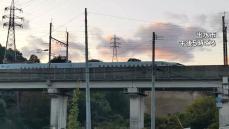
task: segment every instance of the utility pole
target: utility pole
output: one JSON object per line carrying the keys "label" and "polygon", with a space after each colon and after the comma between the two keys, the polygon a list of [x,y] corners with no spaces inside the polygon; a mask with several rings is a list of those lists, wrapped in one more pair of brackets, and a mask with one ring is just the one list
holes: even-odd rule
{"label": "utility pole", "polygon": [[86,65],[85,69],[85,73],[86,85],[86,129],[91,129],[91,113],[90,98],[90,93],[89,78],[89,70],[88,55],[88,35],[87,20],[87,8],[85,8],[85,67]]}
{"label": "utility pole", "polygon": [[16,20],[20,20],[23,21],[24,19],[25,18],[21,17],[15,15],[15,11],[23,12],[22,11],[22,9],[18,8],[15,7],[15,5],[14,0],[12,0],[11,3],[10,7],[5,7],[4,11],[9,11],[9,15],[7,14],[8,15],[4,15],[3,14],[2,19],[8,19],[8,22],[4,22],[3,24],[3,28],[4,26],[8,26],[8,30],[7,37],[6,46],[4,56],[3,63],[9,63],[8,59],[6,58],[8,57],[10,53],[9,53],[8,49],[12,49],[14,52],[14,56],[12,61],[10,61],[15,63],[17,60],[17,52],[15,40],[15,27],[21,27],[22,29],[23,25],[21,23],[17,23]]}
{"label": "utility pole", "polygon": [[156,71],[155,66],[156,66],[155,63],[155,44],[156,36],[155,32],[153,32],[152,43],[152,80],[151,95],[151,129],[156,129],[155,127],[155,123],[156,107],[156,102],[155,87]]}
{"label": "utility pole", "polygon": [[116,41],[121,39],[119,38],[115,35],[114,35],[111,40],[111,47],[113,48],[113,52],[112,61],[113,63],[115,59],[118,63],[118,52],[117,48],[118,48],[120,44],[121,43]]}
{"label": "utility pole", "polygon": [[51,50],[52,52],[51,48],[52,36],[52,22],[50,22],[50,26],[49,37],[49,59],[48,64],[49,62],[49,67],[50,69],[51,57]]}
{"label": "utility pole", "polygon": [[222,24],[223,38],[223,52],[224,56],[223,54],[224,60],[224,65],[228,65],[228,61],[227,48],[227,26],[225,26],[225,13],[223,17],[222,15]]}
{"label": "utility pole", "polygon": [[69,53],[68,55],[69,45],[69,32],[66,32],[66,60],[68,63],[68,59]]}

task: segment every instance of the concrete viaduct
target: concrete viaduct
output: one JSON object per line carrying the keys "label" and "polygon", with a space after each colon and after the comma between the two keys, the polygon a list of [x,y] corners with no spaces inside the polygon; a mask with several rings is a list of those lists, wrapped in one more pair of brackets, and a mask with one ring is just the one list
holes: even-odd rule
{"label": "concrete viaduct", "polygon": [[[52,94],[51,102],[50,125],[56,129],[66,129],[67,107],[67,103],[68,97],[61,93],[69,89],[81,88],[85,88],[85,74],[84,63],[80,64],[69,64],[68,67],[58,67],[62,64],[51,64],[51,68],[46,67],[47,64],[36,66],[36,64],[17,65],[17,67],[12,67],[6,64],[0,66],[0,89],[29,90],[47,89],[48,93]],[[105,89],[126,89],[130,96],[130,129],[140,129],[144,127],[144,91],[150,90],[151,86],[151,62],[139,62],[133,63],[129,62],[121,63],[101,63],[90,63],[90,88]],[[219,97],[222,98],[223,102],[220,106],[219,113],[220,129],[229,129],[229,111],[228,92],[228,87],[229,67],[217,65],[201,66],[179,66],[174,65],[170,66],[157,66],[156,71],[156,90],[206,90],[217,91]]]}

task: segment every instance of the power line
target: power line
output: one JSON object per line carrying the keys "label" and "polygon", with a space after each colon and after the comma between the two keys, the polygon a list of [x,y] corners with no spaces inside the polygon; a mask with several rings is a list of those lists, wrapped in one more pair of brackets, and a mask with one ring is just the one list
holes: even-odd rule
{"label": "power line", "polygon": [[[80,17],[80,15],[81,17],[83,13],[79,13],[81,14],[76,15],[71,18],[66,22],[65,23],[58,26],[57,27],[58,29],[64,26],[71,23],[72,22],[76,19]],[[56,29],[53,31],[54,33],[57,29]],[[82,30],[81,32],[83,32]]]}
{"label": "power line", "polygon": [[123,19],[128,20],[141,22],[145,22],[149,23],[149,21],[140,19],[133,18],[127,17],[118,16],[112,15],[102,13],[92,12],[88,12],[91,14],[103,16],[116,18],[119,19]]}
{"label": "power line", "polygon": [[66,48],[66,61],[68,61],[68,57],[69,43],[69,34],[70,33],[66,32],[66,42],[63,42],[53,37],[52,33],[53,31],[52,27],[53,27],[52,21],[50,24],[49,39],[49,65],[50,67],[51,60],[52,46],[52,42],[55,42],[57,44],[61,45],[61,46]]}
{"label": "power line", "polygon": [[[75,16],[74,16],[66,22],[65,23],[60,25],[55,28],[53,28],[52,33],[55,32],[57,32],[57,30],[68,24],[72,22],[81,16],[83,13],[81,13],[79,14]],[[42,37],[48,34],[50,32],[47,32],[42,35],[40,36]],[[82,33],[85,31],[76,31],[78,32],[82,32]]]}
{"label": "power line", "polygon": [[28,1],[24,3],[21,3],[19,4],[23,4],[24,8],[28,7],[31,3],[35,1],[36,0],[28,0]]}
{"label": "power line", "polygon": [[[146,23],[150,23],[153,21],[142,19],[140,19],[129,17],[120,16],[107,14],[103,13],[95,12],[90,12],[90,14],[102,16],[116,18],[117,19],[126,20],[140,22]],[[182,29],[189,28],[191,27],[185,27],[179,26],[173,23],[165,23],[167,22],[163,23],[163,22],[161,23],[166,25],[167,24],[173,24],[177,26],[174,28],[178,29]],[[216,25],[209,25],[206,27],[219,27]],[[169,28],[165,29],[167,30],[171,29]],[[196,26],[193,26],[194,29]]]}
{"label": "power line", "polygon": [[[31,12],[30,15],[31,13],[34,17],[31,18],[30,21],[36,21],[37,19],[41,20],[40,17],[41,16],[45,17],[43,16],[50,14],[50,10],[49,12],[50,9],[52,11],[57,7],[51,7],[53,8],[50,7],[48,8],[49,10],[46,10],[42,9],[43,6],[34,6],[39,8],[36,8],[36,10],[41,10],[38,12],[42,12],[43,10],[43,13],[39,14],[40,13],[36,13],[38,16],[35,15],[35,12]],[[53,1],[48,1],[50,0],[47,1],[45,0],[46,4],[50,6],[51,5],[53,4]],[[33,2],[32,0],[31,3],[27,5],[24,7],[22,8],[26,8],[30,6],[32,2],[33,4]],[[40,1],[38,0],[34,0],[34,2]],[[47,2],[51,2],[52,3],[47,3]],[[41,3],[42,5],[42,2],[38,2]]]}

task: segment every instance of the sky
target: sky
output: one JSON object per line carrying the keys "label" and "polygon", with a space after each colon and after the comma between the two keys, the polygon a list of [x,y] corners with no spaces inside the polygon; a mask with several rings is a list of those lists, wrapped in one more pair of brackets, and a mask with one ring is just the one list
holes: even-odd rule
{"label": "sky", "polygon": [[[71,34],[69,39],[70,45],[69,56],[72,62],[84,62],[84,8],[88,9],[89,49],[89,59],[98,59],[107,62],[112,61],[112,52],[111,43],[113,35],[119,36],[118,61],[126,61],[130,58],[137,58],[147,62],[151,60],[151,53],[152,32],[155,32],[157,36],[156,45],[156,60],[174,62],[178,62],[187,65],[219,65],[223,64],[223,57],[221,17],[225,12],[226,19],[226,23],[228,23],[229,16],[227,12],[229,7],[229,0],[15,0],[16,7],[23,9],[23,13],[15,13],[19,16],[23,16],[25,20],[23,22],[24,28],[16,28],[16,45],[18,50],[22,52],[25,57],[29,57],[31,54],[35,54],[40,58],[43,63],[47,62],[48,56],[48,52],[37,52],[37,48],[43,50],[48,48],[49,24],[52,20],[53,26],[53,37],[64,42],[66,41],[66,29]],[[216,37],[209,40],[215,41],[215,45],[205,46],[186,47],[180,44],[181,41],[192,40],[197,39],[196,32],[216,33]],[[52,42],[53,55],[64,55],[65,48]],[[7,34],[7,27],[0,27],[0,43],[5,46]],[[11,0],[1,0],[0,5],[0,15],[8,15],[3,9],[11,4]],[[1,25],[8,20],[2,20],[0,23]],[[209,39],[200,39],[208,42]],[[16,21],[19,23],[22,21]]]}

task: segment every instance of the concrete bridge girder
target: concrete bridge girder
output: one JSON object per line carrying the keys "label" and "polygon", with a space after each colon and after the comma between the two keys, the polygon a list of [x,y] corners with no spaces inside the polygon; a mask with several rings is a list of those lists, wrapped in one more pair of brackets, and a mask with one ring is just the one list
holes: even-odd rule
{"label": "concrete bridge girder", "polygon": [[[147,87],[147,89],[149,89],[148,84],[149,86],[150,82],[136,82],[136,84],[132,82],[124,82],[122,83],[127,84],[129,85],[125,85],[128,90],[128,94],[130,95],[130,129],[140,129],[144,128],[144,111],[145,107],[144,102],[144,95],[143,93],[139,91],[139,89]],[[68,97],[65,96],[60,94],[59,88],[63,88],[59,85],[64,83],[59,82],[61,83],[53,83],[52,85],[48,85],[43,88],[48,88],[48,93],[52,94],[51,101],[51,106],[50,123],[51,127],[54,127],[51,129],[66,129],[67,115],[67,105]],[[223,103],[223,107],[219,110],[220,129],[225,129],[225,125],[229,125],[229,103],[227,102],[228,103]],[[169,84],[175,86],[176,83],[174,81],[173,83],[169,82],[170,83],[160,83],[156,86],[167,89],[174,87],[169,87]],[[228,88],[228,83],[229,82],[225,83],[225,77],[223,80],[223,85],[221,89],[222,90],[228,94],[228,89],[226,91],[225,88],[226,87]],[[99,83],[93,88],[103,88],[107,86],[107,83]],[[210,87],[220,87],[219,82],[217,81],[212,81],[215,83],[208,84],[208,86],[211,85]],[[77,84],[76,82],[70,82],[72,83],[67,83],[67,88],[71,88]],[[190,86],[190,89],[191,85],[195,84],[195,81],[194,83],[190,81],[188,84],[183,82],[185,86],[186,85]],[[207,82],[208,81],[201,81],[196,83],[198,83],[203,84],[207,87]],[[115,86],[111,86],[113,88],[117,85],[118,85],[122,82],[113,82]],[[182,81],[178,82],[179,86],[176,86],[177,89],[181,88],[181,85]],[[43,85],[44,87],[44,83],[38,83],[39,87]],[[125,88],[122,86],[118,88]],[[82,87],[80,88],[84,88],[82,83]],[[137,86],[138,87],[133,87],[133,86]],[[102,86],[100,85],[103,84]]]}

